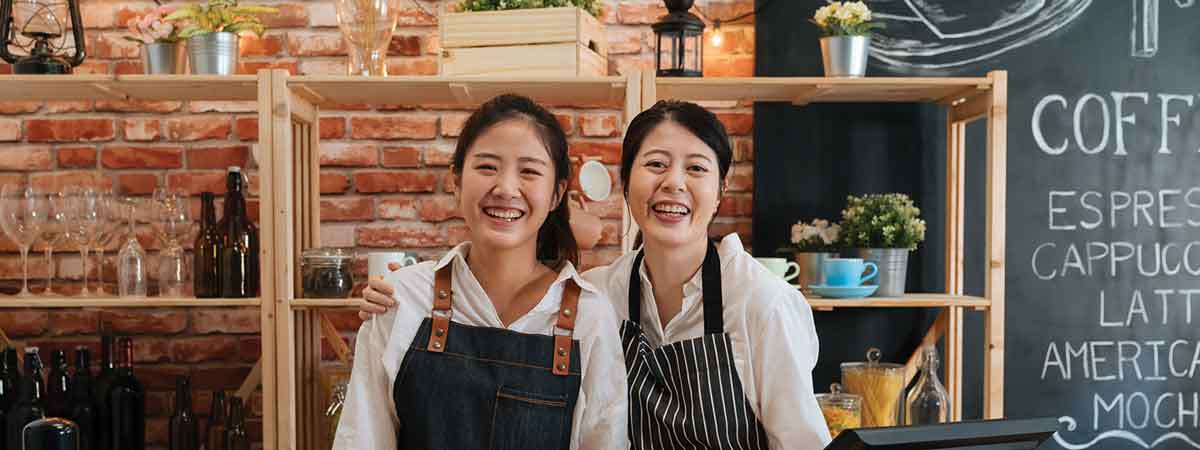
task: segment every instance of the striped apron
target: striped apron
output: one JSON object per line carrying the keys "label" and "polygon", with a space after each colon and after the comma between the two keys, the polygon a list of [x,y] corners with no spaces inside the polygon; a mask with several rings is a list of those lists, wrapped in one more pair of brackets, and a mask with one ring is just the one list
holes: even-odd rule
{"label": "striped apron", "polygon": [[702,337],[653,348],[639,326],[641,307],[641,280],[638,272],[644,255],[639,252],[634,261],[629,287],[629,319],[622,322],[621,333],[626,365],[630,405],[629,428],[632,449],[768,449],[767,434],[748,403],[735,367],[731,341],[723,327],[720,264],[716,248],[710,245],[702,268],[705,333]]}

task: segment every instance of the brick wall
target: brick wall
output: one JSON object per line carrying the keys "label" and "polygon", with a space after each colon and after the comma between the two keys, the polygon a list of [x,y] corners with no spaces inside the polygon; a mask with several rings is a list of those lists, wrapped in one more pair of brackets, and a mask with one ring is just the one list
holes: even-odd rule
{"label": "brick wall", "polygon": [[[182,188],[194,196],[205,190],[223,193],[223,169],[232,164],[251,168],[250,213],[257,215],[257,178],[253,176],[258,124],[253,102],[0,102],[0,184],[26,180],[42,188],[84,183],[122,194],[145,195],[164,184]],[[464,238],[465,228],[455,214],[447,165],[455,140],[469,111],[419,107],[326,108],[321,119],[322,244],[363,250],[404,248],[430,258]],[[212,389],[236,390],[260,352],[256,309],[111,310],[0,310],[0,327],[14,339],[52,349],[99,344],[96,335],[102,326],[135,337],[137,364],[150,393],[151,443],[165,446],[165,421],[170,412],[173,374],[192,373],[197,392],[196,408],[206,415]],[[297,74],[341,74],[347,53],[338,31],[333,2],[323,1],[270,3],[282,12],[268,21],[271,30],[263,37],[243,39],[241,72],[252,73],[261,68],[283,68]],[[141,73],[138,46],[120,39],[126,22],[154,4],[146,1],[80,0],[91,54],[78,73]],[[608,25],[610,74],[620,74],[653,66],[653,34],[648,25],[665,12],[661,2],[646,0],[609,0],[600,19]],[[723,202],[713,234],[737,232],[749,239],[752,183],[752,112],[741,106],[718,111],[734,137],[736,152],[728,199]],[[389,71],[396,75],[436,75],[437,18],[425,15],[411,0],[399,0],[404,11],[390,47]],[[570,136],[572,154],[599,157],[615,171],[620,152],[621,110],[553,107]],[[724,41],[720,47],[706,46],[705,73],[711,76],[753,75],[754,32],[751,19],[740,24],[723,25]],[[49,266],[40,252],[31,252],[31,289],[39,293],[50,273],[58,293],[78,292],[83,271],[78,251],[59,245]],[[604,218],[604,234],[599,247],[584,254],[584,266],[607,263],[619,253],[621,198],[588,206]],[[20,288],[21,266],[14,244],[0,237],[0,291],[11,293]],[[114,290],[117,241],[108,246],[102,271],[95,253],[88,260],[90,285],[101,275],[109,292]],[[752,0],[698,1],[708,17],[728,18],[752,9]],[[359,320],[351,313],[328,314],[351,341]],[[159,246],[149,229],[138,229],[139,241],[150,250],[152,269]],[[426,10],[439,11],[440,3],[418,0]],[[365,256],[356,263],[356,272],[365,273]],[[255,397],[253,412],[261,413],[261,397]],[[252,432],[262,432],[256,417]],[[0,74],[11,70],[0,64]]]}

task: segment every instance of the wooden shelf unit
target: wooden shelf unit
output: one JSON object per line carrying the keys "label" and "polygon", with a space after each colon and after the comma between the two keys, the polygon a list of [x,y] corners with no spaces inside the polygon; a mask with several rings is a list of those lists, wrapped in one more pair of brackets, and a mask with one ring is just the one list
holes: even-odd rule
{"label": "wooden shelf unit", "polygon": [[986,298],[943,294],[931,294],[909,293],[902,297],[870,297],[859,299],[834,299],[809,296],[807,300],[811,308],[818,311],[831,311],[835,309],[850,308],[947,308],[951,307],[966,308],[976,310],[986,310],[991,304]]}
{"label": "wooden shelf unit", "polygon": [[215,76],[211,75],[0,75],[0,98],[11,101],[81,101],[98,100],[121,101],[176,101],[185,100],[208,101],[258,101],[258,75]]}
{"label": "wooden shelf unit", "polygon": [[[965,309],[985,309],[983,418],[1003,418],[1005,234],[1007,115],[1007,71],[990,71],[986,77],[946,78],[865,77],[860,78],[778,77],[741,78],[656,78],[653,69],[642,74],[643,108],[648,108],[662,98],[694,101],[787,102],[800,106],[821,102],[916,102],[937,104],[945,107],[947,116],[947,170],[945,181],[947,196],[945,274],[945,296],[911,295],[902,299],[826,300],[813,298],[810,302],[815,309],[854,307],[934,307],[943,309],[934,328],[926,337],[924,344],[936,343],[940,336],[946,339],[946,383],[951,396],[953,420],[962,420],[963,313]],[[964,297],[963,293],[964,253],[965,136],[967,124],[980,119],[987,120],[986,176],[982,181],[985,186],[985,290],[983,298]],[[917,359],[915,354],[907,363],[911,373]]]}
{"label": "wooden shelf unit", "polygon": [[0,309],[9,308],[145,308],[180,307],[208,308],[219,307],[242,307],[261,306],[262,302],[260,298],[204,298],[184,297],[176,298],[160,297],[132,298],[110,297],[22,297],[0,298]]}

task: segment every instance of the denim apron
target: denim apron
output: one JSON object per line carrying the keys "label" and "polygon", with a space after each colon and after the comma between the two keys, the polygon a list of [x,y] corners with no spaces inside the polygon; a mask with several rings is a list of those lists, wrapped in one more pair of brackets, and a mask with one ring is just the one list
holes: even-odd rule
{"label": "denim apron", "polygon": [[398,449],[462,450],[474,449],[569,449],[574,412],[581,381],[579,342],[572,339],[580,288],[573,280],[567,280],[553,336],[520,333],[500,328],[467,326],[450,321],[452,309],[452,264],[448,264],[436,272],[433,292],[434,304],[430,317],[424,319],[401,365],[393,387],[393,398],[401,426],[397,433]]}

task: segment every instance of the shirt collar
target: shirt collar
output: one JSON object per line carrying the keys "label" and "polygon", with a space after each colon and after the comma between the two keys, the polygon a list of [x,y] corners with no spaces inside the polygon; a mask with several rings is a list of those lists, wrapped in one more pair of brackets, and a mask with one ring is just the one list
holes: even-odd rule
{"label": "shirt collar", "polygon": [[[717,246],[720,265],[723,274],[736,257],[743,252],[744,248],[737,233],[730,233],[720,240]],[[703,270],[697,270],[695,274],[683,285],[683,296],[686,298],[702,293],[703,289],[703,281],[702,274]],[[648,288],[652,289],[650,282],[644,258],[638,270],[642,281],[644,289]]]}
{"label": "shirt collar", "polygon": [[[439,270],[452,262],[458,264],[457,269],[469,271],[470,269],[466,262],[466,258],[470,251],[471,247],[470,241],[459,244],[450,250],[438,260],[434,267],[435,272]],[[598,294],[598,290],[589,283],[585,281],[581,275],[572,263],[568,261],[564,261],[563,267],[559,270],[556,278],[552,286],[557,285],[570,279],[580,286],[582,290],[592,294]]]}

